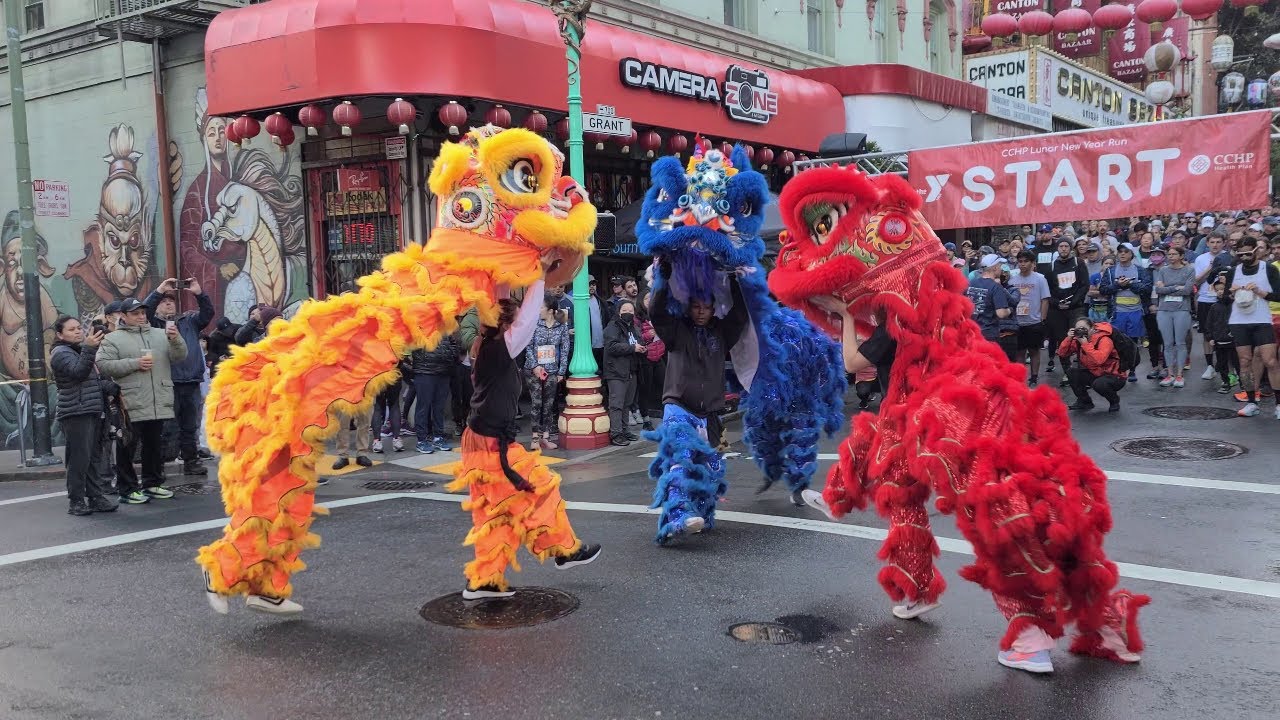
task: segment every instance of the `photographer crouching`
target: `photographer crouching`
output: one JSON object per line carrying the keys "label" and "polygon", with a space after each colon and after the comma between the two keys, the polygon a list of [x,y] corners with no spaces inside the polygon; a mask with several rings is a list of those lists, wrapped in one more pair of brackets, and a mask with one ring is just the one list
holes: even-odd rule
{"label": "photographer crouching", "polygon": [[1058,348],[1057,353],[1063,360],[1064,368],[1074,356],[1079,363],[1067,371],[1071,387],[1076,396],[1076,403],[1070,406],[1070,410],[1088,410],[1095,407],[1089,392],[1090,388],[1109,402],[1109,412],[1118,412],[1120,408],[1119,392],[1126,384],[1126,374],[1121,368],[1120,357],[1112,338],[1113,330],[1109,323],[1092,321],[1086,318],[1076,320],[1073,328]]}

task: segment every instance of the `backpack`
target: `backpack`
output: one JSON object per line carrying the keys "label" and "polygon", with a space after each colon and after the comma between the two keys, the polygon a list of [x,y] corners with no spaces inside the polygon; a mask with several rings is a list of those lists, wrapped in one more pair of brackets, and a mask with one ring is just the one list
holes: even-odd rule
{"label": "backpack", "polygon": [[1133,371],[1140,364],[1141,358],[1140,349],[1133,339],[1122,332],[1113,331],[1110,336],[1118,354],[1120,370],[1126,374]]}

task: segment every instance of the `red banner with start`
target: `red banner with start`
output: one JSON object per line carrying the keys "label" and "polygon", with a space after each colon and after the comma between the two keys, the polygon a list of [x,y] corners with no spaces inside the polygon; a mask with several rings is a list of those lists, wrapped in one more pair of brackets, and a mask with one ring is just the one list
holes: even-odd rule
{"label": "red banner with start", "polygon": [[923,214],[936,229],[995,226],[1193,211],[1256,208],[1269,203],[1271,111],[1258,111],[1028,137],[908,152],[909,181],[924,198]]}

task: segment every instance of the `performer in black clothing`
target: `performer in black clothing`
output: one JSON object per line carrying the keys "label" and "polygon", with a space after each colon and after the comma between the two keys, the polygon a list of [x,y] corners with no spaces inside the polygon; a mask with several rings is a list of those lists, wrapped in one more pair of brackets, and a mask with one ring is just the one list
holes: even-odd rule
{"label": "performer in black clothing", "polygon": [[512,299],[501,300],[497,327],[484,326],[471,351],[474,389],[468,426],[462,437],[462,458],[449,491],[469,488],[470,498],[462,507],[472,512],[473,526],[464,543],[475,547],[475,559],[464,568],[468,583],[462,597],[467,600],[513,596],[504,574],[509,564],[514,566],[517,549],[523,544],[540,562],[554,556],[559,570],[592,562],[602,552],[599,544],[583,544],[572,531],[559,490],[560,477],[548,467],[539,452],[528,452],[516,441],[520,372],[514,360],[530,343],[544,295],[542,280],[526,290],[524,303],[518,307]]}

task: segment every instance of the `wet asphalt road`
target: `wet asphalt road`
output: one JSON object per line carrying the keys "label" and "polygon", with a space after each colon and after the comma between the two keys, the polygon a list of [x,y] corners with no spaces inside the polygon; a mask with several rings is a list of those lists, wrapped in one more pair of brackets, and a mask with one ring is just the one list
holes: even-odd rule
{"label": "wet asphalt road", "polygon": [[[505,630],[465,630],[427,623],[417,613],[429,600],[461,589],[467,520],[452,499],[432,492],[410,497],[375,497],[359,486],[369,478],[428,479],[423,473],[386,466],[339,478],[319,492],[322,502],[369,496],[367,503],[336,508],[314,525],[326,544],[304,556],[310,566],[295,582],[306,613],[290,620],[256,615],[235,603],[230,617],[214,616],[204,603],[192,557],[199,546],[216,536],[221,513],[215,492],[83,519],[65,516],[65,498],[29,499],[59,490],[54,482],[0,484],[0,719],[115,718],[693,718],[1275,718],[1280,680],[1280,462],[1280,423],[1268,414],[1252,419],[1181,421],[1152,418],[1140,410],[1158,405],[1238,406],[1195,380],[1178,394],[1141,385],[1125,390],[1123,413],[1078,416],[1073,430],[1085,449],[1116,478],[1108,487],[1116,526],[1107,543],[1110,556],[1125,564],[1123,586],[1155,597],[1141,618],[1148,649],[1139,666],[1121,666],[1056,651],[1053,677],[1037,677],[997,666],[994,646],[1005,625],[986,595],[954,574],[968,557],[945,551],[939,562],[951,583],[942,608],[914,623],[896,620],[875,581],[877,541],[833,532],[821,521],[786,527],[791,518],[822,519],[790,506],[779,489],[756,495],[757,476],[747,460],[730,460],[731,492],[721,510],[750,514],[673,548],[653,546],[654,517],[639,513],[651,495],[643,443],[593,460],[562,465],[567,500],[595,504],[570,510],[580,535],[606,545],[598,563],[563,573],[528,559],[515,582],[566,590],[581,602],[576,612],[548,624]],[[1209,461],[1150,460],[1121,456],[1110,444],[1139,436],[1236,442],[1249,451],[1234,458]],[[730,625],[780,621],[798,638],[787,645],[741,643],[728,636]],[[871,513],[849,516],[843,526],[884,527]],[[933,518],[938,536],[959,537],[950,518]]]}

